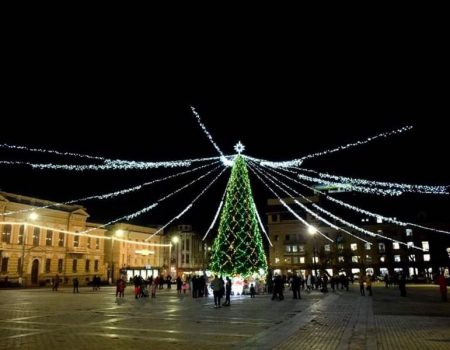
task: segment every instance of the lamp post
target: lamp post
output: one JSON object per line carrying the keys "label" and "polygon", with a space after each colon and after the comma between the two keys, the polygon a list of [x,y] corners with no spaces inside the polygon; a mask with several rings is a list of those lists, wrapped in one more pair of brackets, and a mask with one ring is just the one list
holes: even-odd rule
{"label": "lamp post", "polygon": [[175,277],[179,276],[178,275],[178,247],[177,243],[179,242],[179,237],[177,236],[173,236],[171,240],[177,248],[176,247],[175,254]]}
{"label": "lamp post", "polygon": [[[22,238],[22,248],[21,257],[20,276],[20,284],[23,284],[24,265],[25,247],[27,235],[27,218],[25,218],[24,226],[24,230]],[[34,212],[33,212],[28,215],[28,219],[32,220],[30,221],[35,221],[38,217],[38,215]]]}
{"label": "lamp post", "polygon": [[109,279],[110,279],[110,283],[111,285],[114,281],[113,282],[114,274],[114,265],[115,267],[114,260],[113,252],[114,246],[114,238],[117,237],[123,237],[124,233],[124,231],[120,229],[118,229],[112,234],[111,239],[111,246],[110,259],[110,263],[111,269]]}
{"label": "lamp post", "polygon": [[310,225],[308,228],[308,234],[309,232],[312,236],[313,234],[313,261],[314,265],[315,277],[316,279],[318,277],[317,270],[317,266],[316,247],[316,242],[315,238],[316,236],[317,230],[314,226]]}

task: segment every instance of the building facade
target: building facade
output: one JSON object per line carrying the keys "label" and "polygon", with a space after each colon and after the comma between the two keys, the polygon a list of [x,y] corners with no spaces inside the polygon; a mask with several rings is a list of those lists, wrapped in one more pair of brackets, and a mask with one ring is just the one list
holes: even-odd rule
{"label": "building facade", "polygon": [[120,276],[125,276],[128,281],[134,276],[141,276],[145,279],[151,276],[155,277],[159,275],[165,276],[168,272],[169,262],[170,245],[165,243],[165,237],[161,234],[155,234],[159,227],[150,227],[140,226],[123,223],[119,223],[108,227],[106,235],[111,239],[105,240],[105,253],[107,264],[108,280],[112,283],[117,280]]}
{"label": "building facade", "polygon": [[[25,286],[36,286],[49,284],[58,276],[61,282],[71,284],[73,278],[77,277],[81,285],[85,284],[96,276],[106,279],[106,272],[104,256],[104,238],[105,230],[97,227],[101,225],[87,222],[89,215],[84,207],[77,205],[59,205],[54,202],[0,191],[0,227],[1,237],[0,254],[1,258],[0,279],[18,282]],[[85,230],[89,230],[89,234],[83,234]]]}
{"label": "building facade", "polygon": [[[450,264],[450,239],[448,235],[383,222],[380,218],[367,217],[362,214],[353,218],[354,224],[371,232],[379,234],[389,238],[373,237],[360,233],[350,228],[344,227],[355,236],[326,226],[307,213],[297,211],[311,226],[322,232],[324,236],[309,229],[285,209],[277,199],[269,199],[268,225],[270,238],[273,244],[269,251],[269,264],[274,273],[289,275],[295,273],[304,275],[311,272],[313,275],[326,273],[330,275],[344,273],[349,276],[353,275],[368,274],[379,276],[403,272],[412,277],[431,279],[438,271],[445,270],[448,275]],[[292,199],[284,199],[293,209],[297,207]],[[429,222],[426,226],[439,228],[442,224]],[[320,200],[318,196],[309,198],[316,203]],[[354,236],[361,238],[368,242],[362,241]],[[404,241],[406,245],[399,244]],[[338,222],[332,222],[339,226]]]}

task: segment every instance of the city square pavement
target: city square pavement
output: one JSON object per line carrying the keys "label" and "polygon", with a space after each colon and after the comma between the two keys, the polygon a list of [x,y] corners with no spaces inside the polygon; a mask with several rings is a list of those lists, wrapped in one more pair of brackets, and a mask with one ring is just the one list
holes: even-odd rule
{"label": "city square pavement", "polygon": [[398,289],[375,285],[372,297],[359,295],[359,286],[355,283],[348,292],[341,290],[325,294],[315,291],[310,293],[302,292],[302,300],[293,300],[290,292],[285,290],[285,301],[272,301],[269,295],[258,295],[253,300],[248,296],[232,297],[231,307],[214,308],[213,297],[194,299],[188,295],[177,296],[175,289],[159,291],[155,299],[144,298],[136,300],[132,294],[132,287],[127,287],[124,299],[116,299],[113,287],[104,287],[99,291],[94,291],[90,288],[80,288],[80,294],[73,294],[71,288],[62,288],[57,292],[47,289],[0,290],[0,349],[122,349],[126,348],[159,349],[384,349],[450,349],[450,302],[441,302],[438,288],[434,286],[407,286],[407,298],[400,297]]}

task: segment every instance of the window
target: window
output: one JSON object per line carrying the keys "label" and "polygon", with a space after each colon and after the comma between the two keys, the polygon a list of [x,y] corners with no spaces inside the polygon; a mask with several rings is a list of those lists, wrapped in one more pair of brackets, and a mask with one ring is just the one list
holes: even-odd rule
{"label": "window", "polygon": [[100,261],[96,260],[94,262],[94,271],[97,272],[98,270],[99,262]]}
{"label": "window", "polygon": [[324,248],[325,252],[330,252],[331,250],[331,245],[330,244],[326,244],[325,246],[324,244]]}
{"label": "window", "polygon": [[408,244],[407,245],[408,249],[413,248],[414,244],[414,243],[410,241],[406,243]]}
{"label": "window", "polygon": [[12,226],[9,224],[3,226],[2,241],[2,242],[9,243],[10,243],[11,233]]}
{"label": "window", "polygon": [[72,272],[77,272],[77,259],[74,259],[73,261],[72,268]]}
{"label": "window", "polygon": [[385,243],[378,243],[378,249],[380,253],[384,253],[385,251]]}
{"label": "window", "polygon": [[51,259],[46,259],[45,268],[45,272],[47,273],[51,272]]}
{"label": "window", "polygon": [[40,228],[38,227],[34,227],[33,234],[33,246],[39,246],[40,236]]}
{"label": "window", "polygon": [[299,248],[299,252],[300,254],[304,254],[305,253],[305,249],[304,245],[299,245],[298,248]]}
{"label": "window", "polygon": [[99,238],[96,238],[96,248],[94,249],[99,249],[99,245],[100,247],[99,242]]}
{"label": "window", "polygon": [[312,260],[312,262],[317,264],[319,262],[319,258],[317,257],[313,257]]}
{"label": "window", "polygon": [[63,272],[63,259],[58,259],[58,272],[61,273]]}
{"label": "window", "polygon": [[352,256],[352,262],[354,263],[358,263],[360,260],[360,256]]}
{"label": "window", "polygon": [[370,250],[371,248],[371,244],[369,243],[365,243],[365,248],[366,250]]}
{"label": "window", "polygon": [[401,262],[401,258],[400,255],[394,255],[394,261],[397,262]]}
{"label": "window", "polygon": [[291,246],[290,245],[286,245],[285,248],[285,252],[290,253],[291,251]]}
{"label": "window", "polygon": [[382,217],[378,216],[377,215],[376,222],[379,224],[383,223]]}
{"label": "window", "polygon": [[372,257],[370,255],[366,255],[365,257],[366,263],[372,263]]}
{"label": "window", "polygon": [[59,234],[58,241],[58,246],[60,247],[64,247],[64,233],[60,232]]}
{"label": "window", "polygon": [[89,272],[90,270],[90,261],[88,258],[85,263],[85,272]]}
{"label": "window", "polygon": [[275,263],[279,263],[280,258],[279,260],[279,258],[275,258]]}
{"label": "window", "polygon": [[400,245],[399,242],[393,242],[393,249],[395,250],[399,250],[400,249]]}
{"label": "window", "polygon": [[21,272],[21,268],[22,262],[21,264],[22,259],[20,257],[18,260],[17,268],[17,272],[19,273]]}
{"label": "window", "polygon": [[52,246],[52,242],[53,232],[52,230],[47,230],[46,239],[46,246]]}
{"label": "window", "polygon": [[430,261],[430,254],[424,254],[423,257],[423,261],[427,262]]}
{"label": "window", "polygon": [[21,225],[19,229],[18,242],[16,243],[20,244],[23,244],[24,235],[25,227],[24,225]]}
{"label": "window", "polygon": [[79,247],[79,239],[80,239],[79,235],[75,235],[74,237],[74,241],[73,246],[75,247]]}
{"label": "window", "polygon": [[1,261],[1,272],[3,273],[7,273],[8,269],[8,262],[9,258],[7,257],[3,257]]}
{"label": "window", "polygon": [[190,257],[189,253],[186,253],[185,258],[185,263],[188,264],[190,263]]}
{"label": "window", "polygon": [[278,220],[278,215],[274,214],[272,215],[271,216],[272,222],[277,222]]}
{"label": "window", "polygon": [[279,235],[275,235],[274,237],[274,241],[279,241]]}
{"label": "window", "polygon": [[301,264],[304,264],[305,262],[305,257],[300,257],[299,260]]}
{"label": "window", "polygon": [[291,235],[287,234],[285,236],[285,241],[289,241],[290,240],[290,236]]}
{"label": "window", "polygon": [[411,237],[413,233],[412,234],[412,229],[406,229],[406,236]]}
{"label": "window", "polygon": [[385,256],[381,256],[380,258],[380,262],[385,262],[386,261],[386,257]]}
{"label": "window", "polygon": [[297,245],[293,245],[292,248],[292,252],[297,253],[298,251],[298,246]]}
{"label": "window", "polygon": [[446,250],[449,258],[450,258],[450,248],[449,246]]}
{"label": "window", "polygon": [[354,243],[350,244],[350,246],[352,251],[356,251],[358,249],[357,244],[358,243]]}
{"label": "window", "polygon": [[91,237],[88,237],[87,240],[87,248],[91,248]]}
{"label": "window", "polygon": [[415,262],[416,260],[415,254],[410,254],[409,257],[409,261],[411,262]]}
{"label": "window", "polygon": [[339,245],[338,243],[338,251],[341,252],[344,250],[344,246],[341,242]]}
{"label": "window", "polygon": [[429,242],[427,241],[422,241],[422,247],[424,251],[429,251]]}

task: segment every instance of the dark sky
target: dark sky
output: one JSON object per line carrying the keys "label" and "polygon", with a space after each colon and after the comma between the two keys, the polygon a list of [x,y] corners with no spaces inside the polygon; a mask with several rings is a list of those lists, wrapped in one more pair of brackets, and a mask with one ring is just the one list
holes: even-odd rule
{"label": "dark sky", "polygon": [[[32,57],[12,53],[3,81],[3,94],[0,143],[32,146],[130,160],[168,160],[217,156],[216,152],[198,125],[189,108],[195,106],[211,134],[224,153],[233,153],[233,145],[240,140],[246,145],[246,154],[271,160],[287,160],[330,148],[410,124],[415,125],[412,131],[305,163],[307,167],[342,175],[387,181],[430,184],[449,184],[448,155],[448,93],[441,88],[443,62],[435,51],[425,61],[405,56],[382,55],[335,57],[310,55],[301,59],[290,51],[264,56],[259,50],[243,55],[220,55],[195,58],[186,53],[186,60],[178,56],[160,57],[151,61],[131,50],[125,59],[73,50],[66,46],[57,57],[53,51],[34,51]],[[171,172],[163,170],[71,173],[64,171],[40,171],[2,165],[0,169],[0,188],[5,191],[60,201],[118,189],[160,177]],[[83,203],[91,214],[91,220],[100,222],[133,212],[184,182],[150,188],[145,191],[106,202],[95,201]],[[142,224],[162,224],[183,209],[205,184],[175,197],[156,210],[135,221]],[[211,221],[228,177],[229,172],[185,219],[205,228]],[[51,160],[34,154],[0,150],[1,159],[30,160]],[[256,199],[262,211],[268,194],[252,177]],[[74,162],[71,158],[52,157],[52,162]],[[439,199],[439,206],[450,208],[448,200]]]}

